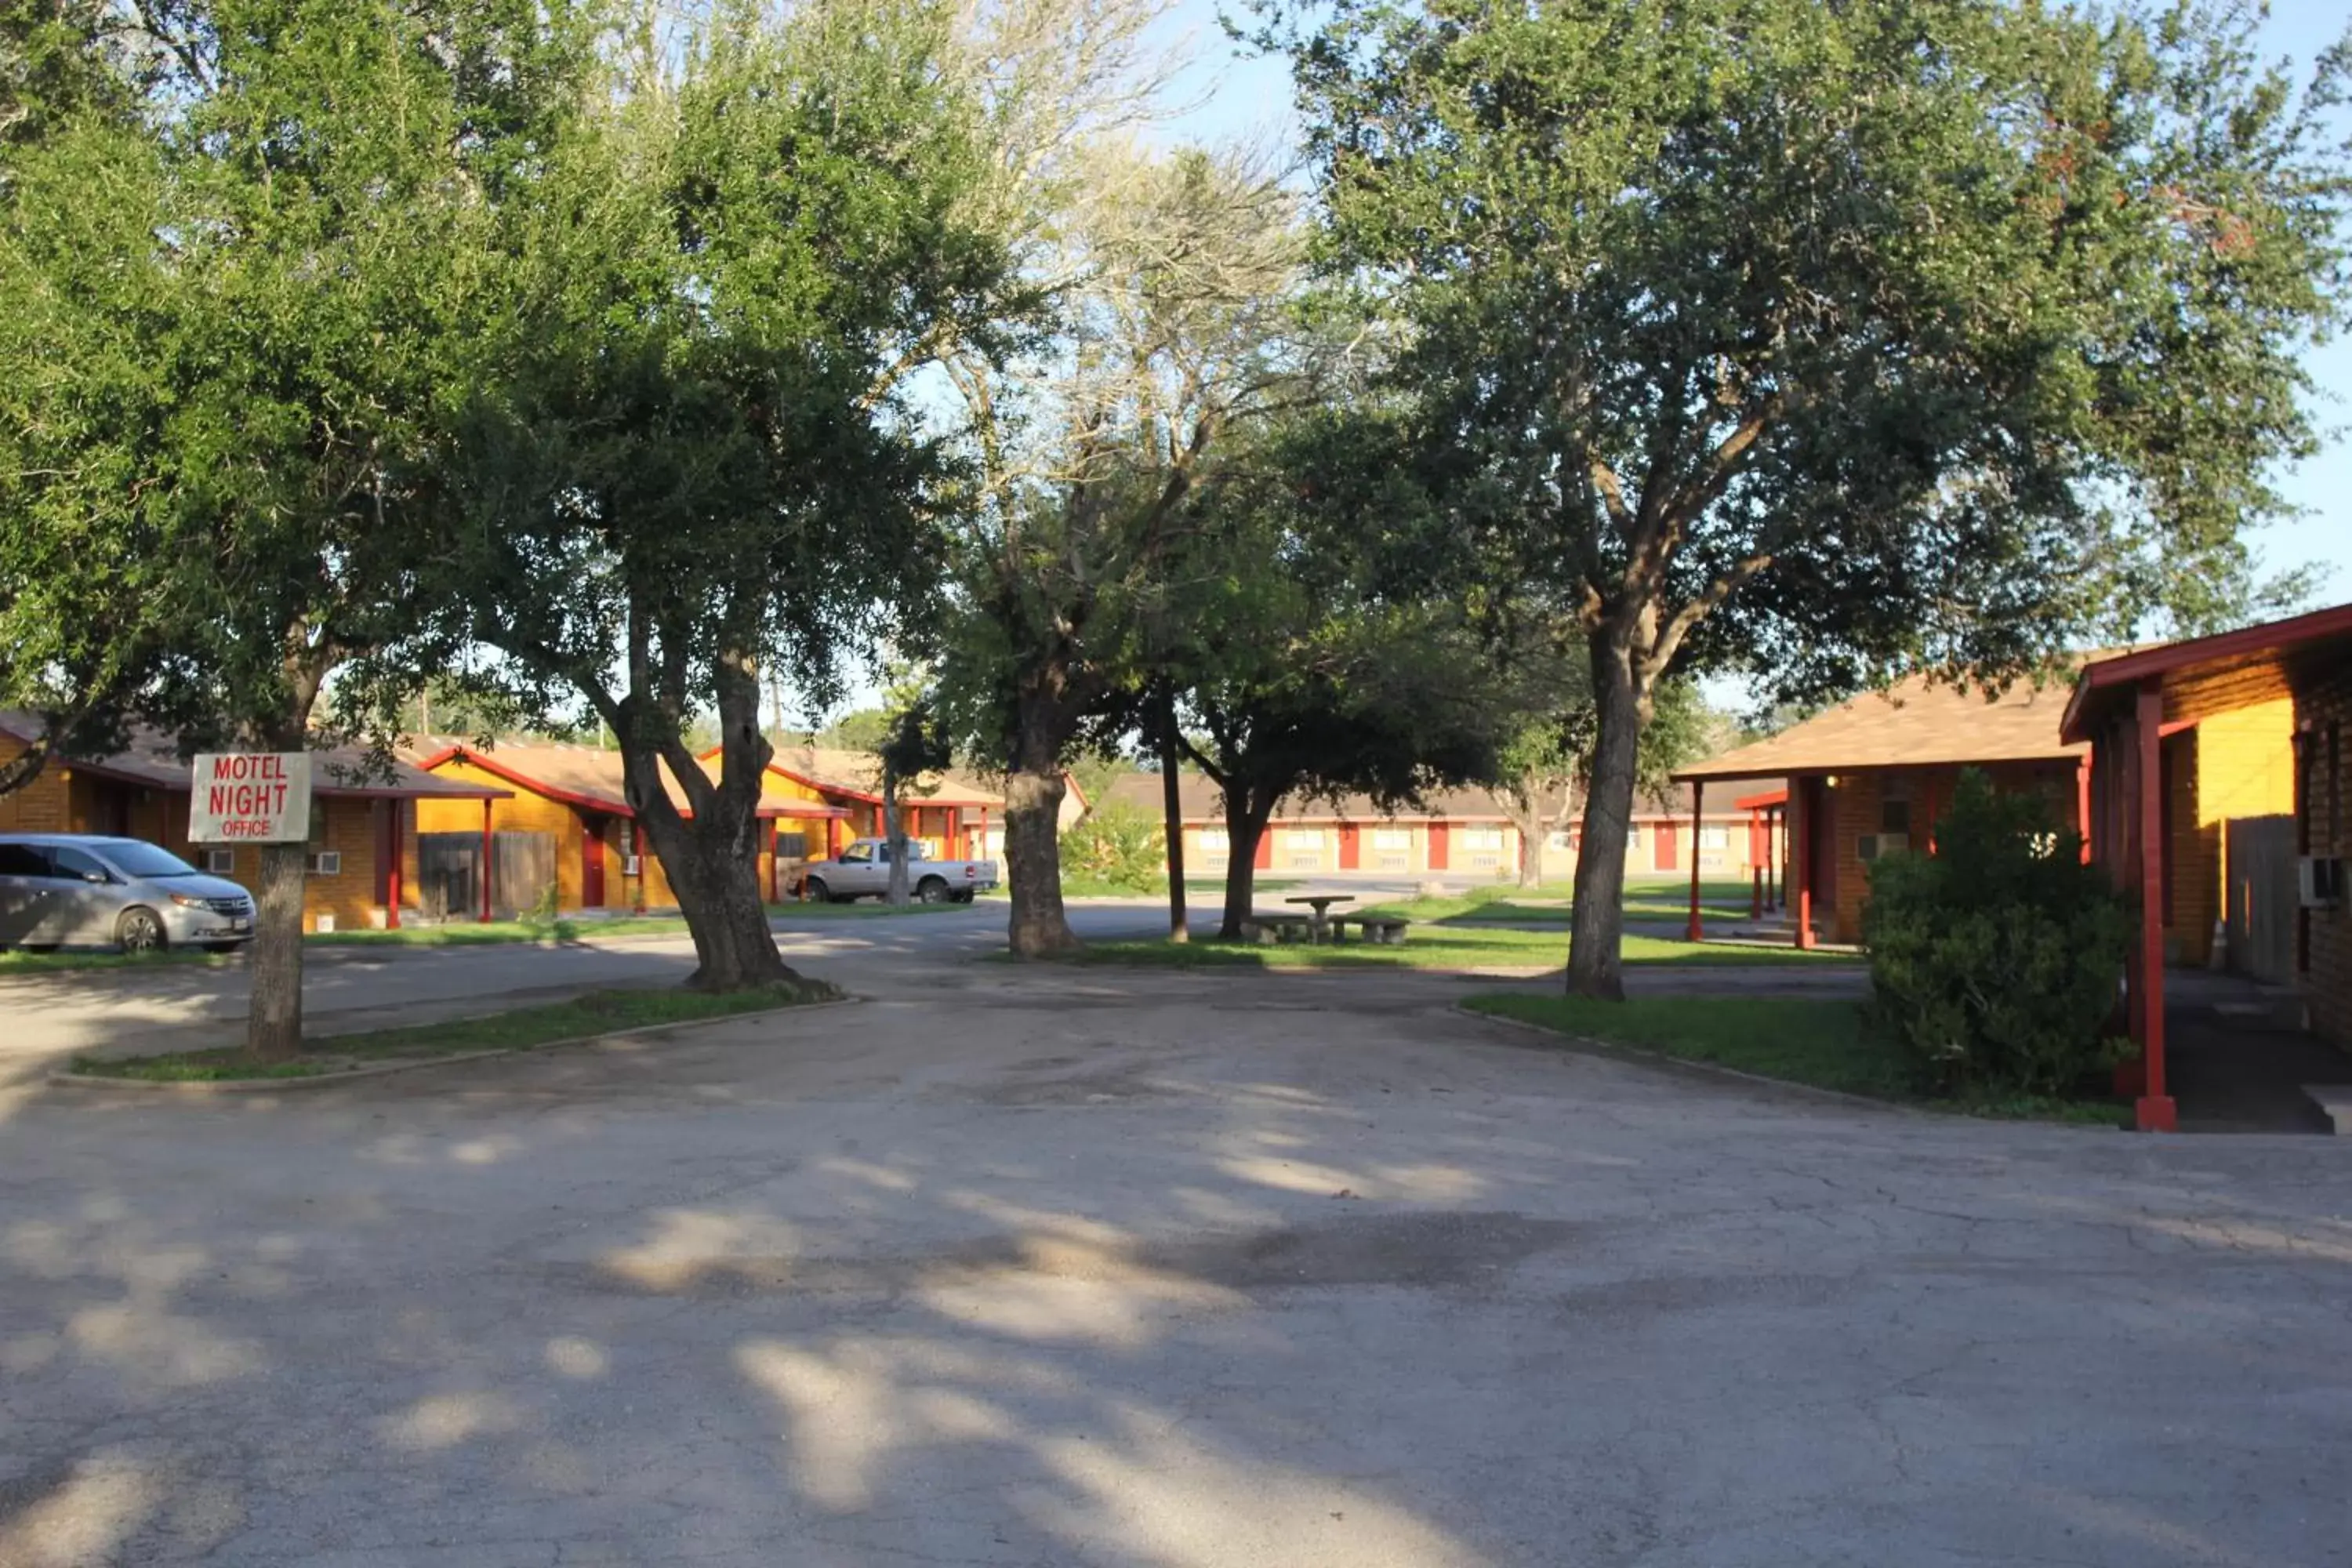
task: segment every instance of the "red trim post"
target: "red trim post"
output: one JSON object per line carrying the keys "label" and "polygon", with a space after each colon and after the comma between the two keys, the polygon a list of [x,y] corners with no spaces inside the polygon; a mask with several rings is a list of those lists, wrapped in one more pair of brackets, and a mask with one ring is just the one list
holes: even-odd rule
{"label": "red trim post", "polygon": [[2092,864],[2095,858],[2092,841],[2093,806],[2093,755],[2087,754],[2078,760],[2076,777],[2076,825],[2082,843],[2081,858],[2083,864]]}
{"label": "red trim post", "polygon": [[484,799],[481,832],[479,922],[488,924],[492,921],[492,886],[494,871],[495,845],[492,820],[492,801]]}
{"label": "red trim post", "polygon": [[2160,676],[2141,682],[2136,700],[2135,736],[2137,762],[2135,795],[2137,872],[2140,886],[2139,939],[2131,979],[2134,1034],[2142,1046],[2143,1089],[2136,1104],[2136,1122],[2140,1131],[2178,1131],[2177,1104],[2166,1091],[2162,890],[2165,845],[2160,828],[2162,805],[2161,741],[2163,690]]}
{"label": "red trim post", "polygon": [[1814,826],[1810,779],[1799,783],[1791,799],[1792,821],[1790,868],[1794,889],[1794,946],[1808,950],[1815,945],[1811,926],[1812,899],[1811,855]]}
{"label": "red trim post", "polygon": [[389,850],[387,874],[387,929],[398,930],[401,922],[404,803],[396,798],[387,801],[389,826]]}
{"label": "red trim post", "polygon": [[[1701,910],[1701,837],[1703,831],[1703,781],[1695,781],[1692,785],[1693,813],[1693,835],[1688,916],[1686,936],[1689,941],[1696,942],[1705,940]],[[1665,830],[1672,831],[1670,822]]]}

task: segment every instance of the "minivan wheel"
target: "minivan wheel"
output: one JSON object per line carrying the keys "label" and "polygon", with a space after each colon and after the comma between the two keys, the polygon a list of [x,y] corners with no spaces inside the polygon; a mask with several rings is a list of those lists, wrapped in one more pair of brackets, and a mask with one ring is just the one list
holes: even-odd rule
{"label": "minivan wheel", "polygon": [[947,901],[950,895],[950,888],[943,879],[936,877],[929,877],[922,879],[916,889],[916,896],[919,901],[928,904],[936,904]]}
{"label": "minivan wheel", "polygon": [[117,922],[116,942],[121,950],[128,954],[161,952],[166,945],[166,937],[161,920],[152,910],[134,906],[123,911]]}

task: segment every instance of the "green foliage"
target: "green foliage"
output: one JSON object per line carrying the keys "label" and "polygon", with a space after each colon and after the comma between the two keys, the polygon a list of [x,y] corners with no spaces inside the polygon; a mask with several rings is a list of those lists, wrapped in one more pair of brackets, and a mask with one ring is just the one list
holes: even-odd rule
{"label": "green foliage", "polygon": [[1889,662],[2021,663],[2085,625],[2118,630],[2158,605],[2189,626],[2243,613],[2255,595],[2242,529],[2280,510],[2271,467],[2311,446],[2302,348],[2341,319],[2347,154],[2327,133],[2347,58],[2326,57],[2305,89],[2252,54],[2253,13],[2244,5],[2011,5],[1994,0],[1569,0],[1536,6],[1339,0],[1291,44],[1319,186],[1326,261],[1412,324],[1396,366],[1423,462],[1445,479],[1444,528],[1497,565],[1622,633],[1662,672],[1689,641],[1702,660],[1747,662],[1783,693],[1843,689]]}
{"label": "green foliage", "polygon": [[1166,841],[1162,825],[1155,815],[1119,798],[1098,798],[1091,811],[1060,836],[1061,864],[1066,879],[1140,895],[1160,890],[1166,879]]}
{"label": "green foliage", "polygon": [[556,932],[562,923],[558,915],[560,891],[557,883],[551,881],[543,887],[531,908],[520,913],[518,922],[528,931],[541,936]]}
{"label": "green foliage", "polygon": [[814,743],[825,747],[870,753],[879,752],[891,727],[891,716],[886,709],[877,706],[853,710],[839,716],[814,735]]}
{"label": "green foliage", "polygon": [[1895,854],[1874,864],[1862,928],[1880,1012],[1909,1053],[1924,1080],[1942,1092],[2064,1094],[2095,1068],[2116,1060],[2127,1043],[2105,1036],[2134,927],[2131,911],[2100,868],[2082,864],[2078,837],[2053,830],[2039,797],[1999,792],[1980,772],[1963,773],[1948,815],[1937,825],[1935,855]]}

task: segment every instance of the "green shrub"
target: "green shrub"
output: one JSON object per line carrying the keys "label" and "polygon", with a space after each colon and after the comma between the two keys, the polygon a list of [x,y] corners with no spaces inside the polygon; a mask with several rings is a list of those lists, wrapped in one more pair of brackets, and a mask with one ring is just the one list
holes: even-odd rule
{"label": "green shrub", "polygon": [[1897,853],[1873,864],[1862,928],[1880,1015],[1910,1054],[1927,1088],[1959,1095],[2067,1093],[2095,1069],[2117,1060],[2128,1044],[2106,1035],[2133,928],[2132,910],[2100,868],[2081,864],[2079,837],[2053,828],[2039,798],[1997,792],[1981,773],[1964,772],[1948,813],[1937,826],[1934,856]]}
{"label": "green shrub", "polygon": [[1157,816],[1129,802],[1106,798],[1061,837],[1062,870],[1066,880],[1105,886],[1139,894],[1154,892],[1164,883],[1166,859],[1162,826]]}

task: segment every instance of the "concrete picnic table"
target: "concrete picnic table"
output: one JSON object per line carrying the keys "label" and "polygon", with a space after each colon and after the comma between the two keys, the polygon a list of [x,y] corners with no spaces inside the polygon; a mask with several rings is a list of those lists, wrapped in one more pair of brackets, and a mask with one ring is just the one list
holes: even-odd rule
{"label": "concrete picnic table", "polygon": [[1355,896],[1344,894],[1314,894],[1287,897],[1285,903],[1309,905],[1312,911],[1310,927],[1312,941],[1318,942],[1328,940],[1329,934],[1328,910],[1332,905],[1355,901]]}

